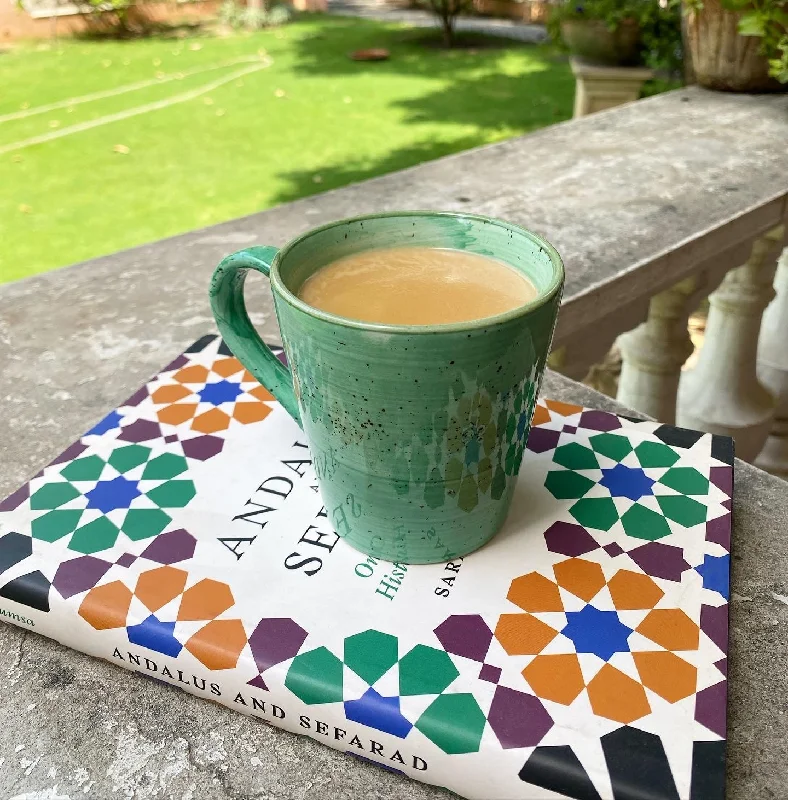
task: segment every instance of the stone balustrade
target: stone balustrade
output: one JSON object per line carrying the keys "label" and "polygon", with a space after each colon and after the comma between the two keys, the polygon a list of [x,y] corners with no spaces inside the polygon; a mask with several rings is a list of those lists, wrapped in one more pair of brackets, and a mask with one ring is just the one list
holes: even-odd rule
{"label": "stone balustrade", "polygon": [[[785,267],[780,269],[780,279],[784,287],[778,295],[774,286],[778,256],[784,247],[785,225],[780,225],[752,240],[750,256],[741,264],[725,270],[727,262],[721,259],[708,267],[698,263],[696,273],[651,298],[646,322],[618,338],[623,360],[617,400],[658,419],[686,427],[734,436],[739,457],[754,462],[770,438],[769,447],[760,464],[774,474],[788,475],[788,451],[781,440],[786,438],[788,395],[788,284]],[[705,339],[696,367],[687,371],[681,371],[693,349],[687,329],[688,316],[706,295],[710,303]],[[761,325],[765,311],[769,325]]]}

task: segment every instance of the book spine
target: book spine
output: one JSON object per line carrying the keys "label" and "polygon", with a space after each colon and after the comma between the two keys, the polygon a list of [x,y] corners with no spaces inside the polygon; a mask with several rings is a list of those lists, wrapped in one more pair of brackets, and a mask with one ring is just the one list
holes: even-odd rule
{"label": "book spine", "polygon": [[41,632],[45,621],[44,614],[41,612],[2,597],[0,597],[0,620],[16,626],[26,631]]}
{"label": "book spine", "polygon": [[178,658],[171,658],[149,651],[145,654],[127,642],[108,655],[106,647],[96,655],[147,677],[163,681],[204,699],[208,699],[274,726],[299,735],[304,735],[341,752],[359,757],[388,769],[393,769],[422,782],[432,783],[446,780],[446,772],[439,779],[435,754],[415,753],[413,746],[384,732],[347,720],[342,701],[309,706],[284,689],[286,669],[280,664],[265,671],[265,684],[271,688],[264,689],[243,681],[239,674],[248,674],[247,666],[256,671],[250,658],[237,669],[218,672],[194,668]]}
{"label": "book spine", "polygon": [[55,640],[66,646],[103,660],[147,678],[176,687],[200,698],[212,700],[233,710],[296,734],[304,735],[338,750],[426,783],[444,785],[446,780],[445,764],[439,764],[435,753],[415,752],[413,745],[384,732],[347,720],[341,701],[307,705],[285,689],[286,667],[278,664],[265,671],[264,688],[247,683],[241,676],[258,672],[250,656],[242,655],[236,668],[213,671],[180,657],[171,657],[129,643],[123,628],[86,634],[77,621],[61,607],[61,614],[40,612],[1,598],[0,619]]}

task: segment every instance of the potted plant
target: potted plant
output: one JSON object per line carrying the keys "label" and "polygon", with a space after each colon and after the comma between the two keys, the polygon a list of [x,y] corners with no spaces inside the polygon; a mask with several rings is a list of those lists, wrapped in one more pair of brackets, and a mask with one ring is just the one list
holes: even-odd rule
{"label": "potted plant", "polygon": [[574,55],[594,63],[615,66],[630,66],[638,63],[641,51],[641,29],[640,20],[645,0],[570,0],[554,7],[551,13],[549,25],[554,39],[559,35],[564,46]]}
{"label": "potted plant", "polygon": [[769,91],[778,90],[788,84],[788,0],[682,0],[686,17],[686,38],[687,48],[698,83],[709,88],[731,91]]}

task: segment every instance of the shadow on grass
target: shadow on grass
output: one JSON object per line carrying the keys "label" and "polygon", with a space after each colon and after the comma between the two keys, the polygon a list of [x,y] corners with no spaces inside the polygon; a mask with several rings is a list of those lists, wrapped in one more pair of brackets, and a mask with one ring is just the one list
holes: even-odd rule
{"label": "shadow on grass", "polygon": [[[331,163],[307,170],[281,173],[288,186],[276,196],[276,202],[284,202],[402,169],[512,135],[524,133],[567,119],[571,116],[575,82],[565,59],[558,57],[548,48],[505,39],[474,34],[474,40],[489,43],[490,49],[440,51],[424,49],[425,31],[421,29],[388,28],[382,36],[379,23],[372,26],[362,20],[330,20],[325,32],[294,43],[297,51],[295,74],[339,76],[369,74],[427,77],[439,80],[442,87],[423,95],[394,101],[394,106],[404,112],[404,122],[414,124],[433,123],[446,124],[447,136],[437,140],[426,140],[393,151],[374,161]],[[360,63],[348,59],[348,52],[367,47],[387,47],[392,57],[384,62]],[[510,52],[529,53],[528,71],[515,74],[504,73],[502,61]],[[332,31],[341,31],[342,53],[332,41]],[[451,138],[451,126],[466,128]],[[320,183],[315,183],[315,174],[320,175]],[[468,135],[468,126],[477,132]]]}
{"label": "shadow on grass", "polygon": [[[386,156],[371,163],[358,164],[348,163],[340,163],[307,170],[294,170],[283,173],[279,176],[287,181],[287,187],[276,196],[276,203],[282,203],[302,198],[403,169],[477,146],[479,140],[471,136],[446,142],[422,142],[390,152]],[[315,175],[319,175],[320,183],[315,182]]]}

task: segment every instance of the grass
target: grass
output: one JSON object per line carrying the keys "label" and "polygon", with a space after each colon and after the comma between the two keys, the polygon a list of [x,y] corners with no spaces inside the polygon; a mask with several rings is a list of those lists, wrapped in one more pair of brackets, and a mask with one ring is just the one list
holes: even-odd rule
{"label": "grass", "polygon": [[[424,32],[355,19],[306,17],[278,30],[222,37],[200,36],[115,42],[64,41],[58,44],[21,46],[0,57],[0,283],[264,209],[277,204],[478,145],[500,140],[570,117],[574,85],[568,65],[544,48],[496,39],[498,46],[448,52],[423,45]],[[40,107],[145,81],[153,84],[112,96],[32,114]],[[380,63],[353,62],[347,53],[371,45],[390,49],[391,59]],[[191,92],[203,92],[187,100],[114,121],[106,118]],[[63,133],[60,138],[25,146],[34,137]],[[228,78],[223,84],[205,93],[204,86]],[[80,131],[69,128],[98,121],[98,125]],[[242,68],[256,71],[233,77]],[[22,118],[6,118],[23,110]]]}

